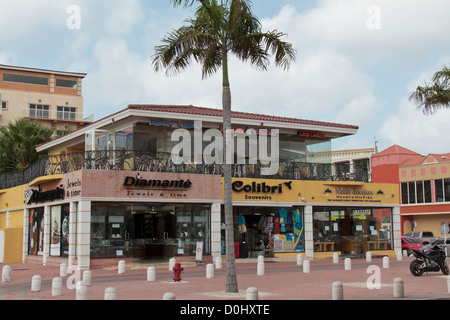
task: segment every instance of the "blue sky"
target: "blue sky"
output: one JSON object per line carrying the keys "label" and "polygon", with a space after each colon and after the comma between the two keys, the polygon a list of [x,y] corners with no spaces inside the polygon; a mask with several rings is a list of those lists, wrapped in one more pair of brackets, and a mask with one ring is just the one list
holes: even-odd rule
{"label": "blue sky", "polygon": [[[272,66],[267,72],[258,71],[233,59],[230,72],[234,110],[350,124],[361,126],[357,135],[333,141],[333,148],[356,148],[373,146],[376,139],[381,150],[397,144],[423,154],[450,152],[450,136],[446,132],[450,118],[450,110],[443,110],[431,116],[424,116],[408,99],[409,94],[444,65],[450,65],[449,19],[450,1],[426,0],[253,0],[253,10],[260,19],[265,30],[277,29],[288,34],[287,40],[292,42],[297,52],[297,60],[287,72]],[[95,114],[96,120],[135,103],[160,104],[188,104],[216,108],[221,108],[221,87],[220,74],[202,82],[198,65],[175,77],[168,77],[163,73],[155,73],[150,63],[154,48],[165,34],[178,27],[192,12],[181,7],[173,8],[167,0],[0,0],[0,64],[4,64],[88,73],[84,82],[85,112]],[[79,9],[79,15],[75,12],[71,8]]]}

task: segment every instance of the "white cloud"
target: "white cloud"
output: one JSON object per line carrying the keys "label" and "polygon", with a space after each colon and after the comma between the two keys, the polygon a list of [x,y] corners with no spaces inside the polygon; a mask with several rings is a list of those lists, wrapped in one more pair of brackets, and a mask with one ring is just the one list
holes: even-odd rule
{"label": "white cloud", "polygon": [[106,30],[111,34],[117,37],[124,36],[128,35],[133,29],[143,23],[144,19],[144,14],[142,5],[139,0],[128,0],[126,1],[109,1],[108,6],[104,8],[110,10],[109,15],[106,16],[105,21]]}
{"label": "white cloud", "polygon": [[13,63],[11,62],[12,60],[11,56],[8,52],[4,51],[0,51],[0,64],[9,64]]}
{"label": "white cloud", "polygon": [[447,134],[448,130],[448,125],[450,118],[450,110],[441,110],[430,116],[426,116],[419,110],[405,97],[398,105],[395,113],[389,115],[377,135],[384,149],[394,144],[398,144],[404,147],[423,154],[434,153],[445,153],[450,151],[450,135]]}
{"label": "white cloud", "polygon": [[[232,59],[230,71],[234,109],[262,113],[359,125],[361,129],[356,136],[343,140],[342,144],[361,143],[358,147],[373,145],[374,134],[382,142],[398,142],[411,137],[397,132],[406,118],[414,123],[424,117],[405,118],[408,90],[430,78],[438,60],[440,65],[449,63],[444,58],[450,50],[450,42],[444,41],[450,28],[450,20],[446,17],[450,9],[450,2],[434,0],[427,1],[419,0],[400,1],[384,0],[317,0],[315,8],[300,12],[291,6],[286,6],[275,16],[262,20],[264,29],[277,29],[288,34],[287,41],[292,42],[297,52],[297,60],[287,72],[271,66],[268,72],[255,71],[247,64]],[[7,44],[0,53],[0,62],[23,64],[24,56],[31,57],[40,53],[31,51],[36,41],[45,40],[51,50],[43,51],[37,61],[44,61],[42,57],[51,55],[63,68],[42,64],[27,66],[51,68],[89,73],[84,83],[85,112],[94,112],[98,118],[123,108],[130,103],[190,104],[217,108],[221,106],[221,73],[202,82],[200,69],[194,65],[177,77],[169,77],[153,71],[150,59],[161,38],[173,29],[179,27],[191,12],[180,8],[174,9],[168,4],[163,14],[143,0],[129,0],[126,4],[121,0],[102,1],[80,0],[20,0],[14,1],[6,0],[1,12],[9,12],[0,22],[0,37]],[[72,31],[66,28],[67,8],[71,3],[81,7],[81,29]],[[366,26],[370,15],[367,10],[371,5],[380,9],[380,30],[371,30]],[[403,82],[409,77],[417,78],[408,84]],[[385,135],[378,131],[379,126],[384,128]],[[403,92],[390,90],[402,88]],[[431,60],[433,67],[426,65]]]}

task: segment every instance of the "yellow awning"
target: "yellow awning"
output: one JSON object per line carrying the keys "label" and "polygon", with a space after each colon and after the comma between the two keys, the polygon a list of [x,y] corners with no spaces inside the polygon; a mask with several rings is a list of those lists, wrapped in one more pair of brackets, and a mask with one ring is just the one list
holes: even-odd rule
{"label": "yellow awning", "polygon": [[54,175],[50,175],[41,177],[35,179],[31,182],[29,184],[30,187],[39,185],[40,184],[49,182],[54,181],[60,180],[63,178],[63,174],[58,174]]}

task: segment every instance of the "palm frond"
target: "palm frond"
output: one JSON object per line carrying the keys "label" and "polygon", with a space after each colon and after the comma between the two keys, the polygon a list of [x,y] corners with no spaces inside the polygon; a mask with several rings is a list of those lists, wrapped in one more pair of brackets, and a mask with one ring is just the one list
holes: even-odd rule
{"label": "palm frond", "polygon": [[168,75],[172,73],[176,74],[186,69],[192,60],[193,59],[197,62],[202,62],[207,53],[213,39],[210,35],[201,32],[195,28],[189,27],[182,27],[170,33],[166,38],[162,39],[163,45],[157,46],[153,58],[153,64],[155,71],[159,71],[163,68],[165,68]]}
{"label": "palm frond", "polygon": [[418,109],[422,109],[423,113],[428,115],[432,114],[439,109],[446,108],[450,108],[450,90],[444,87],[439,83],[434,83],[432,84],[426,84],[423,86],[418,86],[414,92],[410,94],[409,100],[417,104]]}
{"label": "palm frond", "polygon": [[435,73],[432,79],[434,83],[439,83],[445,88],[449,89],[450,87],[450,68],[446,66],[443,66],[441,70]]}

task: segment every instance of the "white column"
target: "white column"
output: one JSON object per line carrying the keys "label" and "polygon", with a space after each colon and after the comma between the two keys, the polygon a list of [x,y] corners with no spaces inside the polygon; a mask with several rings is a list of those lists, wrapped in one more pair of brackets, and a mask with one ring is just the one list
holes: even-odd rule
{"label": "white column", "polygon": [[26,257],[26,256],[28,253],[28,248],[29,228],[29,211],[28,209],[24,209],[23,214],[23,235],[22,254],[22,263],[25,263]]}
{"label": "white column", "polygon": [[304,209],[304,213],[305,233],[305,252],[307,257],[309,257],[313,258],[314,256],[314,244],[313,233],[314,229],[313,222],[313,207],[310,205],[306,205]]}
{"label": "white column", "polygon": [[44,208],[44,229],[43,250],[43,264],[46,265],[47,258],[49,257],[50,244],[51,224],[51,217],[50,215],[51,207],[47,205]]}
{"label": "white column", "polygon": [[10,211],[7,211],[6,214],[6,229],[9,229],[10,227]]}
{"label": "white column", "polygon": [[78,266],[80,270],[85,270],[90,268],[90,248],[91,226],[91,201],[81,201],[78,203],[77,226],[77,258]]}
{"label": "white column", "polygon": [[217,257],[221,256],[221,203],[213,203],[211,206],[211,222],[210,220],[211,226],[211,254],[214,262]]}
{"label": "white column", "polygon": [[77,203],[75,202],[70,202],[69,215],[69,247],[68,266],[72,266],[73,264],[73,260],[75,259],[76,255],[76,249],[77,227]]}
{"label": "white column", "polygon": [[395,206],[392,211],[393,227],[393,241],[394,249],[397,250],[401,250],[401,235],[400,208],[399,206]]}

